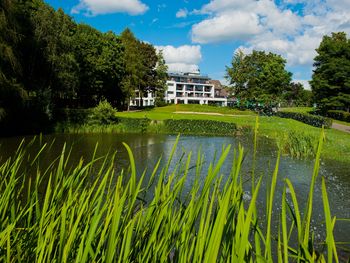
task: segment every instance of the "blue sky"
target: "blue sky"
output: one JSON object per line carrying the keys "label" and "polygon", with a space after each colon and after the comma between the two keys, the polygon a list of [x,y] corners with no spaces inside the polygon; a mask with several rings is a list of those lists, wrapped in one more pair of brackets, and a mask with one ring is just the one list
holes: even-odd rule
{"label": "blue sky", "polygon": [[308,88],[307,81],[311,79],[313,58],[316,54],[315,50],[318,46],[323,36],[332,32],[343,31],[350,35],[350,0],[205,0],[68,0],[45,0],[55,8],[61,7],[77,21],[86,23],[104,32],[111,30],[118,34],[128,27],[133,31],[137,38],[155,45],[158,49],[162,49],[170,70],[175,71],[188,71],[199,68],[202,73],[207,74],[214,79],[224,80],[225,66],[229,66],[234,52],[238,49],[242,49],[246,53],[250,53],[253,49],[269,51],[282,55],[287,61],[287,69],[293,73],[293,79],[302,83]]}

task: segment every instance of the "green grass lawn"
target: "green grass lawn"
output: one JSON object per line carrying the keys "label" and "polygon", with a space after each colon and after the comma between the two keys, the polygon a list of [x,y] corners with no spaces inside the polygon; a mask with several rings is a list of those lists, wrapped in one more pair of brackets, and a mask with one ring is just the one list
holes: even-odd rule
{"label": "green grass lawn", "polygon": [[313,110],[313,107],[288,107],[286,108],[281,108],[278,110],[283,111],[294,112],[303,113],[307,113]]}
{"label": "green grass lawn", "polygon": [[[120,112],[116,115],[120,117],[141,118],[147,117],[152,120],[179,119],[197,119],[222,121],[235,123],[241,129],[248,128],[252,130],[255,124],[256,118],[256,114],[251,111],[240,111],[235,109],[231,109],[223,107],[206,106],[198,105],[170,105],[172,106],[161,107],[148,110],[132,112]],[[319,136],[321,129],[290,119],[275,117],[263,117],[259,117],[259,135],[274,139],[276,139],[288,133],[299,134],[302,136],[309,136],[313,137],[317,140]],[[323,156],[328,159],[334,159],[340,161],[350,161],[350,134],[332,129],[326,129],[326,140],[323,152]],[[200,112],[219,113],[225,115],[214,115],[178,113],[176,112]],[[300,111],[304,112],[312,108],[291,108],[295,111]]]}
{"label": "green grass lawn", "polygon": [[207,105],[189,104],[174,104],[167,106],[163,107],[159,107],[148,110],[146,111],[153,112],[158,112],[165,113],[163,112],[172,113],[177,111],[184,112],[206,112],[206,113],[210,112],[223,114],[238,115],[256,115],[255,112],[248,110],[242,110],[234,109],[226,107],[220,107]]}

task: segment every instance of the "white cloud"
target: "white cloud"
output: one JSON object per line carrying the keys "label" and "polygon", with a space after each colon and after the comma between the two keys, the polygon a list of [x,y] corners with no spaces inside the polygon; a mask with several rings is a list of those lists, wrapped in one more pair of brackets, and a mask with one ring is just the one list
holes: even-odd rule
{"label": "white cloud", "polygon": [[158,22],[160,20],[158,18],[154,18],[151,22],[150,25],[152,25]]}
{"label": "white cloud", "polygon": [[249,10],[250,6],[248,5],[250,5],[249,1],[243,0],[213,0],[208,4],[204,5],[201,10],[202,13],[207,13],[220,12],[228,10]]}
{"label": "white cloud", "polygon": [[165,46],[154,46],[158,50],[162,50],[165,61],[168,66],[168,70],[174,72],[192,72],[198,70],[198,63],[202,60],[201,47],[198,45],[186,45],[175,47],[170,45]]}
{"label": "white cloud", "polygon": [[127,13],[131,15],[137,15],[145,13],[149,9],[147,5],[146,5],[139,0],[80,0],[79,4],[70,11],[73,13],[79,13],[83,11],[88,15],[93,15],[93,16],[97,15],[113,13]]}
{"label": "white cloud", "polygon": [[[208,4],[203,5],[201,9],[190,13],[197,13],[208,16],[200,22],[192,26],[191,36],[194,43],[215,43],[224,42],[247,41],[240,48],[245,52],[250,52],[254,49],[261,50],[270,51],[281,55],[287,59],[289,65],[306,65],[312,67],[313,60],[316,54],[315,50],[318,46],[324,35],[328,35],[332,32],[344,31],[350,35],[350,0],[284,0],[280,2],[268,0],[211,0]],[[303,9],[298,8],[292,9],[295,4],[303,5]]]}
{"label": "white cloud", "polygon": [[208,19],[196,24],[192,28],[192,40],[197,43],[209,43],[227,41],[234,39],[239,40],[246,39],[255,34],[258,34],[261,30],[261,29],[258,23],[258,17],[253,13],[238,12],[234,11],[232,13],[228,13]]}
{"label": "white cloud", "polygon": [[290,10],[281,10],[273,1],[267,0],[262,0],[258,1],[252,0],[213,0],[208,4],[203,6],[199,13],[206,14],[210,14],[209,18],[202,21],[192,27],[192,41],[200,43],[206,43],[241,40],[245,40],[268,32],[272,32],[277,35],[292,35],[297,34],[301,24],[299,17]]}
{"label": "white cloud", "polygon": [[188,15],[188,11],[185,7],[184,9],[179,9],[177,13],[176,12],[176,17],[179,18],[186,18]]}

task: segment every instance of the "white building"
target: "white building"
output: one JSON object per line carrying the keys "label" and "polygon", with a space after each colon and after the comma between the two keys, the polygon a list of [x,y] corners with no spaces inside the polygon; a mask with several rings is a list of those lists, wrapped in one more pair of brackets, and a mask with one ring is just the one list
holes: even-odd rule
{"label": "white building", "polygon": [[[222,96],[218,96],[214,84],[210,83],[210,78],[207,76],[201,75],[198,73],[168,73],[167,90],[166,90],[164,98],[167,103],[184,104],[206,104],[222,106],[227,106],[227,98]],[[141,106],[140,101],[143,101],[142,106],[150,106],[154,105],[155,100],[152,93],[149,92],[146,97],[137,96],[131,100],[130,106]],[[136,94],[139,95],[139,92],[136,91]]]}
{"label": "white building", "polygon": [[[130,106],[134,107],[143,106],[153,106],[155,102],[155,98],[152,92],[147,92],[146,97],[141,97],[141,92],[138,91],[140,90],[135,90],[135,97],[130,100]],[[142,99],[142,103],[141,105],[141,101]]]}
{"label": "white building", "polygon": [[198,73],[186,73],[182,74],[174,73],[168,73],[169,78],[167,82],[167,86],[168,88],[165,94],[165,99],[168,103],[183,104],[214,104],[222,106],[227,106],[227,98],[215,97],[215,89],[214,85],[210,83],[210,78],[206,76],[201,75]]}

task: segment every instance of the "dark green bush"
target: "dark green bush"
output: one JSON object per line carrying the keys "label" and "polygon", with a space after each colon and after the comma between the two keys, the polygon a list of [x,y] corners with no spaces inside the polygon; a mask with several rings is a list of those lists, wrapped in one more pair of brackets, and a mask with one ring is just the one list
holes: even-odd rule
{"label": "dark green bush", "polygon": [[117,122],[117,120],[116,116],[117,110],[113,108],[110,104],[110,103],[105,100],[99,103],[95,108],[91,109],[91,112],[89,116],[89,124],[96,125],[107,125],[112,124]]}
{"label": "dark green bush", "polygon": [[193,134],[197,135],[201,134],[216,135],[230,135],[234,134],[237,129],[236,124],[210,120],[175,120],[169,119],[164,121],[165,123],[165,127],[166,131],[170,133]]}
{"label": "dark green bush", "polygon": [[326,113],[327,117],[328,117],[342,121],[349,122],[350,122],[350,113],[345,111],[337,110],[330,110]]}
{"label": "dark green bush", "polygon": [[125,128],[128,131],[145,133],[147,130],[151,122],[151,120],[147,118],[128,118],[118,117],[117,119],[118,123],[122,124]]}
{"label": "dark green bush", "polygon": [[330,128],[332,124],[332,120],[328,118],[320,116],[303,113],[295,112],[280,111],[275,114],[277,116],[283,118],[288,118],[296,120],[315,127],[320,127],[324,126],[326,128]]}
{"label": "dark green bush", "polygon": [[163,107],[168,105],[169,104],[165,101],[163,100],[165,99],[157,98],[155,100],[155,106],[158,107]]}

